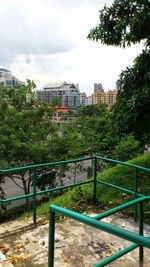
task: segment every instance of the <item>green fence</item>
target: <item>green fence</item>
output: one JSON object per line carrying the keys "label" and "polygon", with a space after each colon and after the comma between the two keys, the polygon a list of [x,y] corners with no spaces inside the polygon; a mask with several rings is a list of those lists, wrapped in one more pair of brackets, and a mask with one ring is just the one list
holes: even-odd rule
{"label": "green fence", "polygon": [[[15,173],[31,171],[32,173],[32,178],[33,192],[29,194],[17,196],[12,198],[0,199],[0,204],[3,204],[14,201],[18,201],[21,199],[32,198],[33,202],[33,222],[36,227],[36,216],[37,200],[37,196],[42,195],[47,193],[65,189],[89,183],[93,183],[93,200],[96,201],[97,197],[97,187],[99,184],[133,195],[134,200],[99,215],[93,219],[71,211],[52,205],[50,214],[50,221],[51,225],[50,230],[49,257],[49,267],[53,267],[54,251],[54,234],[55,216],[55,212],[61,213],[65,215],[73,218],[88,224],[92,226],[105,231],[119,236],[123,238],[131,241],[135,244],[122,251],[121,251],[100,263],[94,266],[104,266],[110,262],[118,258],[139,246],[140,248],[139,259],[141,265],[143,262],[143,246],[150,247],[150,242],[149,238],[143,237],[143,201],[149,200],[150,196],[146,197],[138,191],[138,187],[139,183],[138,174],[139,171],[146,172],[150,173],[150,169],[128,163],[110,159],[97,156],[93,156],[89,157],[85,157],[71,160],[41,164],[26,166],[18,168],[13,168],[5,170],[0,170],[0,174],[6,176],[10,176]],[[47,167],[53,168],[52,167],[71,163],[75,163],[84,161],[91,160],[93,161],[93,178],[71,184],[64,186],[52,188],[49,188],[45,190],[37,191],[38,170]],[[134,186],[133,190],[128,189],[111,183],[107,183],[98,179],[97,178],[97,171],[98,161],[102,161],[113,164],[119,164],[133,169],[133,176]],[[122,230],[120,228],[116,228],[110,225],[108,226],[101,222],[96,221],[103,218],[132,205],[134,205],[134,217],[136,221],[139,217],[139,235]]]}
{"label": "green fence", "polygon": [[[143,266],[143,247],[150,248],[150,237],[144,237],[143,234],[143,201],[147,201],[150,200],[150,197],[142,197],[135,200],[134,200],[122,205],[103,213],[98,215],[93,218],[81,214],[61,207],[55,205],[51,205],[50,208],[50,213],[49,236],[49,246],[48,263],[48,267],[53,267],[54,265],[54,251],[55,229],[55,213],[63,214],[64,215],[78,221],[109,233],[117,236],[121,238],[125,239],[134,243],[134,244],[105,259],[93,266],[94,267],[101,267],[106,265],[110,263],[131,251],[139,247],[139,266]],[[109,224],[102,222],[97,221],[115,213],[135,204],[139,204],[139,234],[136,234],[118,227],[115,227]]]}
{"label": "green fence", "polygon": [[29,194],[21,195],[14,197],[4,199],[0,199],[0,204],[4,204],[9,203],[14,201],[18,201],[22,199],[31,198],[32,198],[33,208],[33,220],[35,227],[36,225],[36,218],[37,200],[37,196],[38,196],[52,192],[58,191],[60,190],[64,190],[68,188],[89,183],[93,183],[95,181],[92,179],[90,179],[72,184],[71,183],[65,186],[62,186],[53,188],[49,188],[45,190],[43,190],[37,191],[38,171],[40,168],[40,171],[45,168],[48,167],[53,168],[51,167],[67,164],[81,162],[89,160],[93,160],[94,157],[85,157],[81,158],[58,162],[53,162],[41,164],[26,166],[17,168],[13,168],[4,170],[0,170],[0,174],[6,176],[10,176],[14,174],[22,172],[26,172],[30,170],[32,173],[32,182],[33,192]]}

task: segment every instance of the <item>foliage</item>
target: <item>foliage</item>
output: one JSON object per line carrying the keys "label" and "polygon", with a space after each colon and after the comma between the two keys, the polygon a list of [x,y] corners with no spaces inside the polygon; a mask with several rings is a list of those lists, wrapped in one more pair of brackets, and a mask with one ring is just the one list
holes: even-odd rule
{"label": "foliage", "polygon": [[53,159],[58,161],[58,159],[61,160],[65,160],[69,158],[73,158],[81,155],[82,154],[82,150],[81,141],[80,135],[77,130],[74,123],[71,123],[67,124],[63,124],[59,125],[59,128],[56,134],[52,136],[51,143],[51,151],[53,155]]}
{"label": "foliage", "polygon": [[99,103],[101,104],[89,105],[85,106],[80,108],[78,112],[78,116],[84,117],[88,116],[91,117],[102,116],[106,113],[107,109],[107,105],[104,103]]}
{"label": "foliage", "polygon": [[117,103],[113,108],[112,117],[113,122],[114,122],[113,126],[115,133],[119,134],[124,133],[128,134],[129,133],[134,132],[136,138],[144,143],[150,143],[150,119],[149,121],[150,113],[150,50],[145,51],[144,52],[136,58],[132,67],[127,69],[121,73],[118,82],[118,89],[119,87]]}
{"label": "foliage", "polygon": [[140,142],[136,140],[132,134],[125,136],[121,138],[118,144],[117,144],[112,152],[112,158],[123,161],[126,161],[135,157],[141,152]]}
{"label": "foliage", "polygon": [[39,105],[32,91],[33,86],[30,82],[27,86],[23,86],[10,88],[6,87],[1,87],[0,92],[0,117],[1,121],[0,132],[0,160],[4,162],[5,159],[5,167],[9,167],[27,165],[35,163],[40,163],[47,160],[50,154],[48,144],[48,135],[52,133],[53,128],[50,122],[51,115],[46,105]]}
{"label": "foliage", "polygon": [[110,151],[116,143],[118,138],[114,136],[112,136],[111,131],[112,128],[110,119],[109,112],[106,108],[105,104],[102,103],[98,105],[93,105],[82,108],[79,112],[79,117],[76,121],[75,123],[75,127],[77,130],[79,134],[82,141],[82,150],[83,150],[85,154],[94,154],[109,155]]}
{"label": "foliage", "polygon": [[120,77],[117,83],[118,89],[118,97],[117,102],[112,112],[112,117],[114,133],[119,135],[125,134],[129,134],[133,132],[136,138],[144,143],[150,143],[150,124],[149,120],[150,114],[150,48],[149,50],[150,42],[150,4],[148,0],[124,0],[115,0],[113,4],[109,7],[105,6],[100,12],[100,22],[97,27],[93,28],[89,33],[88,38],[96,41],[100,40],[103,44],[117,46],[123,46],[123,47],[140,42],[141,40],[145,40],[145,50],[136,58],[132,67],[128,68],[120,74]]}
{"label": "foliage", "polygon": [[[123,166],[118,164],[117,166],[107,169],[102,172],[98,174],[98,179],[99,179],[105,182],[111,183],[130,190],[134,190],[134,183],[135,169],[130,167]],[[99,185],[97,190],[98,202],[102,203],[102,204],[105,208],[107,207],[111,208],[124,203],[124,202],[134,199],[130,195],[122,193],[121,191],[108,187],[101,185]],[[138,189],[140,193],[146,195],[150,195],[150,187],[149,185],[150,173],[146,172],[139,171],[137,172],[138,178]],[[144,154],[132,159],[127,162],[130,163],[137,165],[142,166],[146,168],[150,168],[150,154]],[[144,206],[145,212],[145,218],[147,218],[147,222],[149,222],[149,204],[145,204]],[[133,209],[125,210],[125,212],[131,215],[133,215]]]}
{"label": "foliage", "polygon": [[[91,208],[90,205],[92,201],[93,194],[92,190],[88,186],[84,186],[82,190],[82,187],[78,187],[73,189],[70,189],[63,193],[62,195],[54,197],[53,196],[49,198],[49,200],[44,203],[43,203],[37,207],[37,216],[42,217],[48,217],[49,215],[48,207],[52,204],[71,209],[75,211],[82,212],[86,210],[87,211]],[[32,211],[28,212],[26,212],[21,215],[20,214],[20,219],[22,219],[27,218],[32,216]],[[92,212],[93,210],[93,205],[92,207]]]}
{"label": "foliage", "polygon": [[150,5],[149,0],[115,0],[111,7],[107,7],[106,4],[100,12],[100,17],[99,15],[100,23],[96,27],[91,30],[88,36],[89,39],[98,41],[99,39],[104,44],[110,45],[121,46],[125,47],[125,45],[129,45],[137,43],[142,40],[146,40],[146,45],[150,45],[150,27],[149,29],[150,21]]}
{"label": "foliage", "polygon": [[[49,137],[54,131],[54,127],[50,121],[51,116],[51,112],[49,108],[45,105],[40,105],[37,101],[33,90],[35,86],[33,82],[28,81],[27,85],[20,86],[16,86],[12,88],[2,86],[0,89],[0,118],[1,122],[0,129],[0,158],[1,168],[6,168],[15,167],[40,163],[50,161],[51,157],[50,142]],[[17,186],[24,190],[25,194],[29,193],[32,174],[32,171],[27,171],[29,172],[14,174],[11,178]]]}
{"label": "foliage", "polygon": [[51,105],[52,107],[56,107],[61,106],[61,98],[57,96],[55,96],[52,101]]}

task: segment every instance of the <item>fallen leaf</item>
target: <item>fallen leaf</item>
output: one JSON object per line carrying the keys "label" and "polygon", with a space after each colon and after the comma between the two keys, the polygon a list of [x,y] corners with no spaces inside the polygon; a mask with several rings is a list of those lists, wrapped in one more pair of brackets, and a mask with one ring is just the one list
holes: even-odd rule
{"label": "fallen leaf", "polygon": [[19,255],[17,255],[17,254],[10,257],[9,258],[9,259],[13,265],[14,264],[18,262],[18,261],[22,261],[23,259],[23,261],[28,259],[29,255],[28,257],[28,254],[23,253]]}
{"label": "fallen leaf", "polygon": [[22,243],[18,243],[16,246],[17,249],[19,249],[23,247],[23,244]]}
{"label": "fallen leaf", "polygon": [[5,254],[9,251],[9,247],[4,245],[5,246],[1,246],[0,249],[0,251],[4,254]]}

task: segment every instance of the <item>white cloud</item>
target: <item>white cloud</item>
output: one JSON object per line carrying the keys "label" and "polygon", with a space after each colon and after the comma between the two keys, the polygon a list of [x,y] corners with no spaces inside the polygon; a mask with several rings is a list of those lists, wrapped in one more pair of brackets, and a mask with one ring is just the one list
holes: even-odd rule
{"label": "white cloud", "polygon": [[[0,37],[1,47],[0,53],[1,65],[10,69],[15,76],[23,80],[27,78],[35,80],[38,87],[42,87],[45,83],[53,81],[66,81],[80,84],[80,88],[88,93],[92,92],[94,82],[101,82],[106,89],[113,88],[120,72],[128,65],[131,65],[134,58],[141,50],[141,46],[135,46],[125,50],[118,48],[103,46],[101,44],[92,42],[86,39],[90,29],[98,23],[99,11],[104,5],[105,1],[101,0],[77,0],[75,1],[67,0],[8,0],[4,1],[0,0],[1,8],[0,25],[1,23],[1,33]],[[113,1],[106,1],[108,5]]]}

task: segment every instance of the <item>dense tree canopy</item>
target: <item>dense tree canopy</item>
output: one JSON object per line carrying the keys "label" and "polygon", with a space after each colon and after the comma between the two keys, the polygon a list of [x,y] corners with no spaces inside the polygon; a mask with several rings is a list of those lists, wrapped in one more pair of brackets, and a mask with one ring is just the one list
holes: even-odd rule
{"label": "dense tree canopy", "polygon": [[[49,136],[54,132],[54,128],[50,121],[51,117],[51,110],[45,105],[41,105],[38,103],[34,93],[33,92],[34,86],[34,82],[28,82],[27,86],[20,86],[10,87],[0,86],[0,122],[1,120],[0,129],[0,167],[1,169],[13,167],[17,167],[36,163],[40,163],[49,161],[52,157],[51,152],[50,140]],[[29,193],[30,189],[31,182],[32,172],[29,171],[25,173],[19,173],[10,177],[16,185],[23,189],[25,194]]]}
{"label": "dense tree canopy", "polygon": [[106,104],[101,102],[102,103],[95,105],[97,104],[89,105],[85,106],[80,108],[78,112],[78,116],[84,117],[88,116],[91,117],[102,116],[106,113],[107,107],[107,105]]}
{"label": "dense tree canopy", "polygon": [[112,115],[112,119],[114,122],[114,129],[117,134],[122,133],[129,133],[134,132],[136,138],[144,143],[148,143],[150,140],[150,80],[150,51],[143,51],[143,53],[136,58],[132,67],[127,69],[121,73],[118,82],[118,100],[116,104],[113,109]]}
{"label": "dense tree canopy", "polygon": [[4,162],[5,167],[25,165],[46,161],[50,155],[50,151],[48,145],[48,135],[50,135],[53,130],[52,124],[50,122],[51,112],[46,105],[39,105],[32,91],[33,87],[34,87],[32,83],[30,83],[26,86],[22,86],[10,88],[8,87],[0,87],[0,118],[1,122],[0,129],[0,154],[1,168]]}
{"label": "dense tree canopy", "polygon": [[93,154],[110,155],[110,151],[112,146],[116,143],[116,139],[111,137],[111,124],[109,116],[109,112],[106,108],[106,105],[103,103],[101,103],[97,105],[91,105],[83,107],[78,113],[79,116],[75,123],[77,127],[75,127],[80,135],[82,142],[82,150],[83,150],[85,154]]}
{"label": "dense tree canopy", "polygon": [[149,0],[115,0],[111,7],[104,6],[104,7],[100,12],[100,23],[94,28],[90,32],[87,38],[98,41],[99,40],[104,44],[110,45],[121,46],[125,47],[125,45],[129,45],[137,43],[145,39],[146,41],[146,45],[150,45],[150,4]]}
{"label": "dense tree canopy", "polygon": [[150,46],[150,4],[149,0],[115,0],[111,7],[105,6],[100,12],[100,23],[94,28],[90,32],[88,36],[89,39],[99,41],[104,44],[124,47],[133,44],[137,43],[143,40],[145,48],[140,55],[136,58],[132,67],[128,68],[121,73],[117,83],[118,87],[118,97],[117,102],[112,112],[112,117],[114,132],[118,134],[129,134],[133,132],[138,139],[142,140],[143,144],[150,141],[150,124],[149,120],[150,114]]}

